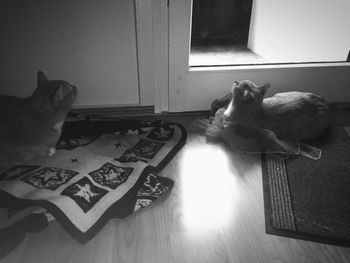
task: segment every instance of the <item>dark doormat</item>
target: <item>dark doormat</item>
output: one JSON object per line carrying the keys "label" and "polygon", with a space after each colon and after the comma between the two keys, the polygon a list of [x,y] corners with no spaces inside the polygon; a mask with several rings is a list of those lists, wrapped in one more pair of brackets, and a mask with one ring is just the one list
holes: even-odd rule
{"label": "dark doormat", "polygon": [[300,156],[284,159],[276,155],[262,154],[263,185],[264,191],[266,233],[272,234],[350,247],[350,127],[331,126],[324,135],[316,139],[308,141],[308,144],[322,149],[322,158],[316,161]]}

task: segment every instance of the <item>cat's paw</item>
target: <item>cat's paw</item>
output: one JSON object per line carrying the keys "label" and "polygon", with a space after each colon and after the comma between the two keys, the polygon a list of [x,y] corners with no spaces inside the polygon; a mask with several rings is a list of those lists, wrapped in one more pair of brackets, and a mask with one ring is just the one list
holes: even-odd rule
{"label": "cat's paw", "polygon": [[55,154],[56,150],[56,148],[54,147],[50,147],[48,151],[48,156],[51,156]]}
{"label": "cat's paw", "polygon": [[216,115],[214,114],[221,108],[226,108],[230,102],[232,98],[232,93],[230,92],[220,99],[215,99],[211,105],[211,111],[212,115]]}
{"label": "cat's paw", "polygon": [[63,121],[56,123],[53,128],[55,131],[61,131],[63,125]]}

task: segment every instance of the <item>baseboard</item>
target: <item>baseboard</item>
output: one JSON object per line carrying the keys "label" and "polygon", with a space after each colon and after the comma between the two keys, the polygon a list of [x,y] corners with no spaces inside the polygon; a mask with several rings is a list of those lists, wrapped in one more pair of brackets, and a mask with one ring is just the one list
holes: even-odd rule
{"label": "baseboard", "polygon": [[147,116],[155,114],[154,111],[154,106],[128,106],[126,107],[108,107],[92,108],[76,109],[72,109],[71,112],[81,114],[96,114],[111,117],[124,117],[143,116]]}
{"label": "baseboard", "polygon": [[171,117],[175,116],[179,117],[194,116],[210,116],[211,112],[208,110],[205,110],[201,111],[196,111],[172,112],[165,112],[157,114],[155,115],[158,116],[167,117],[167,116]]}
{"label": "baseboard", "polygon": [[154,106],[128,106],[126,107],[107,107],[95,108],[73,109],[71,111],[72,113],[83,114],[87,115],[88,114],[96,114],[105,116],[110,117],[116,117],[120,118],[129,117],[161,117],[163,118],[177,116],[210,116],[210,111],[201,111],[179,112],[170,112],[154,113]]}

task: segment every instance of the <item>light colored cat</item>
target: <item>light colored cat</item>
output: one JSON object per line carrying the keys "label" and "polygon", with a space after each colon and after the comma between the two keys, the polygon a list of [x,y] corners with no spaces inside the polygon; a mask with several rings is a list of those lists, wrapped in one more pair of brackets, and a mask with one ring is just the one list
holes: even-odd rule
{"label": "light colored cat", "polygon": [[29,98],[22,98],[0,95],[0,167],[15,164],[25,163],[41,156],[48,156],[55,153],[55,147],[60,137],[63,123],[66,115],[70,109],[77,95],[77,89],[66,81],[56,80],[49,80],[43,72],[39,71],[37,77],[37,88]]}
{"label": "light colored cat", "polygon": [[[232,88],[230,103],[224,113],[224,120],[233,124],[234,129],[238,135],[245,137],[254,137],[265,136],[266,130],[274,132],[279,139],[298,140],[303,140],[313,138],[318,136],[327,128],[329,121],[329,107],[321,97],[312,93],[300,92],[290,92],[278,93],[269,98],[263,98],[270,85],[268,84],[260,86],[248,80],[235,81]],[[228,101],[228,96],[225,96],[223,101]]]}

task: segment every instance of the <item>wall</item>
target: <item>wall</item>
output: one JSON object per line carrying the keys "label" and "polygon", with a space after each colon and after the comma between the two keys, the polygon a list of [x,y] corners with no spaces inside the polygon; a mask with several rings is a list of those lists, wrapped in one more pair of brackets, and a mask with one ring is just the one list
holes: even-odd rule
{"label": "wall", "polygon": [[1,57],[0,64],[0,94],[14,95],[23,97],[30,95],[36,86],[36,74],[39,69],[44,71],[50,79],[64,79],[78,87],[79,95],[76,105],[80,107],[122,105],[139,105],[139,99],[137,57],[134,6],[134,1],[126,0],[38,0],[34,1],[18,0],[1,0],[0,5],[0,33],[1,37],[0,46]]}
{"label": "wall", "polygon": [[263,57],[273,62],[294,62],[317,61],[344,61],[350,49],[350,35],[348,31],[350,27],[350,19],[348,19],[348,12],[350,9],[350,0],[306,0],[254,0],[253,5],[248,46],[249,48]]}

